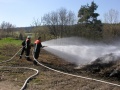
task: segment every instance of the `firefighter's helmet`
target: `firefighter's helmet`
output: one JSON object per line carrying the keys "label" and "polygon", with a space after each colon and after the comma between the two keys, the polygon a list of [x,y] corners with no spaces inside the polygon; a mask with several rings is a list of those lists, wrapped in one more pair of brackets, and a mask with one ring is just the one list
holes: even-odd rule
{"label": "firefighter's helmet", "polygon": [[26,37],[29,39],[32,37],[28,36]]}

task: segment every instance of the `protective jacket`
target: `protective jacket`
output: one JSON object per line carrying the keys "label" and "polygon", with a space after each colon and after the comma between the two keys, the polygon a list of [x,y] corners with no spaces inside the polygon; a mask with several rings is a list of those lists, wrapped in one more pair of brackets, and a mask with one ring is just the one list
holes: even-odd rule
{"label": "protective jacket", "polygon": [[35,45],[34,52],[40,52],[40,48],[42,47],[41,41],[40,40],[36,40],[34,43]]}
{"label": "protective jacket", "polygon": [[40,40],[36,40],[34,43],[34,55],[35,59],[38,59],[41,47],[42,47],[41,41]]}
{"label": "protective jacket", "polygon": [[20,56],[20,60],[21,59],[23,54],[25,51],[25,44],[26,40],[22,41],[22,48]]}
{"label": "protective jacket", "polygon": [[30,43],[31,45],[31,40],[27,38],[25,43],[25,47],[26,55],[27,60],[31,59],[29,58],[31,46]]}
{"label": "protective jacket", "polygon": [[28,49],[32,48],[31,47],[30,45],[31,43],[30,39],[26,39],[25,46],[26,44],[25,48]]}

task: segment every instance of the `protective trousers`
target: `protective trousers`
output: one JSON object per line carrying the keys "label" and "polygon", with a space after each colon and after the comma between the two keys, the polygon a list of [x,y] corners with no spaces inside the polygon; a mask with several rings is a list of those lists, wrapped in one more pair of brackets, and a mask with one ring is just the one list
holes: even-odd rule
{"label": "protective trousers", "polygon": [[[36,51],[38,52],[34,52],[34,58],[37,60],[39,56],[40,51]],[[37,63],[34,59],[33,63],[36,65],[37,65]]]}
{"label": "protective trousers", "polygon": [[29,58],[30,53],[30,49],[28,48],[24,51],[26,51],[26,56],[27,60],[31,58]]}
{"label": "protective trousers", "polygon": [[22,56],[25,51],[25,47],[22,47],[22,50],[20,55]]}
{"label": "protective trousers", "polygon": [[35,59],[38,59],[39,55],[40,52],[34,52],[34,55]]}

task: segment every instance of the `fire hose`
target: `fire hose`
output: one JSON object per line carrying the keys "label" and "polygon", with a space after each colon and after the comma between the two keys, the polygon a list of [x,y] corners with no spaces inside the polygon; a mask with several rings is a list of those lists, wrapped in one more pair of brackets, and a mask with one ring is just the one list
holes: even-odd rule
{"label": "fire hose", "polygon": [[[26,67],[17,67],[5,66],[0,66],[1,67],[14,68],[19,68],[28,69],[36,71],[36,73],[27,78],[24,83],[20,90],[24,90],[29,80],[35,76],[38,75],[39,71],[37,69]],[[21,47],[15,55],[14,53],[14,56],[9,59],[5,61],[0,62],[0,64],[3,63],[11,61],[19,52],[22,48]]]}
{"label": "fire hose", "polygon": [[[120,85],[118,84],[113,83],[105,81],[92,78],[84,77],[85,76],[76,75],[68,73],[63,72],[58,70],[56,70],[47,66],[46,66],[39,62],[37,61],[39,60],[35,59],[34,55],[32,52],[34,60],[41,66],[53,71],[63,74],[71,76],[80,78],[94,81],[103,83],[115,86],[120,87]],[[36,71],[36,73],[27,78],[22,87],[20,90],[24,90],[26,86],[28,81],[35,76],[38,75],[39,71],[36,69],[27,67],[9,67],[11,68],[21,68],[30,69]],[[12,57],[8,60],[1,62],[0,63],[7,62],[13,59],[18,53],[22,48],[19,50],[18,51],[13,57]],[[1,66],[4,67],[8,67],[10,66]]]}
{"label": "fire hose", "polygon": [[[69,75],[69,76],[78,77],[78,78],[87,79],[87,80],[92,80],[92,81],[101,82],[101,83],[109,84],[109,85],[117,86],[117,87],[120,87],[120,85],[119,84],[115,84],[115,83],[107,82],[108,81],[98,80],[98,79],[94,79],[94,78],[83,77],[85,76],[75,75],[75,74],[66,73],[61,71],[63,71],[55,70],[56,69],[50,68],[50,67],[46,66],[39,62],[38,62],[39,61],[34,58],[34,54],[33,57],[35,61],[39,64],[39,65],[44,67],[48,69],[62,74]],[[33,53],[32,53],[33,54]]]}

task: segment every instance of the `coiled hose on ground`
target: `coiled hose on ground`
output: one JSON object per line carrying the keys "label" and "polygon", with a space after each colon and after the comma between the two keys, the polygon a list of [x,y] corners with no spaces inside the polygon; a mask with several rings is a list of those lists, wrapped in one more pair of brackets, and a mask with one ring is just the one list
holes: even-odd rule
{"label": "coiled hose on ground", "polygon": [[[28,81],[37,75],[38,75],[39,72],[40,71],[34,68],[26,67],[17,67],[5,66],[0,66],[1,67],[14,68],[19,68],[28,69],[36,71],[36,73],[28,77],[25,81],[23,85],[20,90],[24,90],[26,87]],[[0,64],[3,63],[9,62],[10,61],[20,52],[22,48],[20,48],[17,53],[14,54],[10,59],[0,62]]]}

